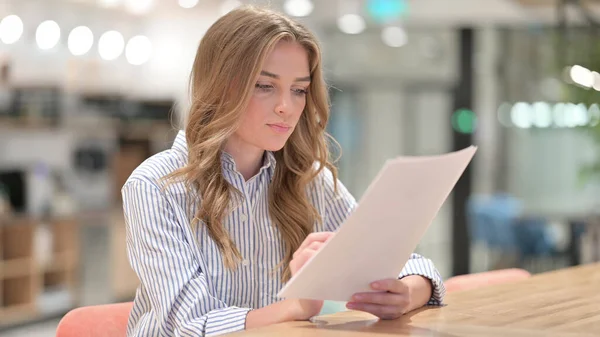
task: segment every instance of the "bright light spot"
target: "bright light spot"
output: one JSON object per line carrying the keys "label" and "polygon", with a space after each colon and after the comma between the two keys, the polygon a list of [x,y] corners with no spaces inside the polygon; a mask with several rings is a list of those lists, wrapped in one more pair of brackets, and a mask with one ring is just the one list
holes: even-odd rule
{"label": "bright light spot", "polygon": [[3,43],[8,44],[12,44],[18,41],[21,37],[23,33],[23,23],[21,19],[16,15],[9,15],[3,19],[0,23],[0,39]]}
{"label": "bright light spot", "polygon": [[284,11],[288,14],[292,16],[299,17],[303,17],[307,16],[311,14],[314,8],[312,1],[308,0],[287,0],[284,4]]}
{"label": "bright light spot", "polygon": [[576,125],[577,126],[583,126],[587,125],[590,121],[589,119],[588,110],[585,104],[581,103],[576,106],[576,107],[573,112]]}
{"label": "bright light spot", "polygon": [[498,121],[504,126],[506,127],[511,126],[511,104],[507,103],[508,102],[503,102],[499,107],[497,113],[498,117]]}
{"label": "bright light spot", "polygon": [[[166,31],[161,35],[157,35],[153,37],[153,46],[152,57],[154,61],[153,64],[162,70],[169,71],[177,69],[181,66],[181,60],[186,59],[183,54],[184,44],[180,39],[176,39],[171,36],[170,32]],[[189,58],[193,60],[193,57]]]}
{"label": "bright light spot", "polygon": [[571,103],[567,103],[564,112],[564,126],[572,128],[577,126],[578,122],[577,121],[577,117],[576,113],[574,113],[577,108],[576,104]]}
{"label": "bright light spot", "polygon": [[595,91],[600,91],[600,73],[599,73],[595,71],[593,73],[592,71],[593,81],[593,89],[597,90]]}
{"label": "bright light spot", "polygon": [[60,27],[55,21],[49,20],[41,23],[38,27],[36,31],[36,42],[39,48],[43,50],[50,49],[57,45],[60,39]]}
{"label": "bright light spot", "polygon": [[591,71],[588,69],[578,65],[573,65],[570,69],[569,73],[571,80],[575,83],[584,87],[589,88],[594,85],[594,77]]}
{"label": "bright light spot", "polygon": [[128,62],[133,65],[141,65],[147,62],[150,58],[152,54],[152,46],[150,40],[145,36],[136,36],[131,38],[127,44],[125,52]]}
{"label": "bright light spot", "polygon": [[98,47],[99,53],[102,59],[109,61],[117,59],[123,52],[125,44],[122,34],[116,31],[108,31],[101,36],[99,40]]}
{"label": "bright light spot", "polygon": [[532,126],[531,109],[530,105],[523,102],[519,102],[512,106],[511,113],[511,120],[514,125],[520,128],[529,128]]}
{"label": "bright light spot", "polygon": [[93,34],[89,27],[84,26],[80,26],[73,29],[69,35],[68,40],[68,47],[72,54],[76,56],[84,55],[92,48],[93,42]]}
{"label": "bright light spot", "polygon": [[350,34],[358,34],[362,32],[366,27],[365,21],[362,16],[355,14],[346,14],[338,18],[337,23],[338,27],[343,33]]}
{"label": "bright light spot", "polygon": [[566,125],[566,112],[567,108],[566,104],[562,103],[558,103],[554,106],[553,111],[553,118],[555,126],[560,127],[565,127]]}
{"label": "bright light spot", "polygon": [[385,44],[391,47],[400,47],[405,45],[408,41],[407,35],[404,29],[400,27],[396,26],[385,27],[382,31],[381,38]]}
{"label": "bright light spot", "polygon": [[451,117],[451,124],[454,130],[460,133],[469,134],[473,133],[475,131],[477,123],[477,118],[476,114],[472,111],[468,109],[459,109],[454,112]]}
{"label": "bright light spot", "polygon": [[138,15],[144,14],[150,11],[154,3],[154,0],[126,0],[125,4],[127,9],[132,13]]}
{"label": "bright light spot", "polygon": [[235,0],[226,0],[221,4],[220,9],[221,16],[222,15],[224,15],[236,8],[242,5],[243,4],[239,1]]}
{"label": "bright light spot", "polygon": [[600,121],[600,106],[599,108],[598,104],[592,104],[589,109],[588,112],[589,114],[590,126],[597,126]]}
{"label": "bright light spot", "polygon": [[99,5],[106,8],[112,8],[116,7],[120,4],[121,0],[98,0]]}
{"label": "bright light spot", "polygon": [[537,102],[533,104],[533,111],[534,113],[533,118],[533,122],[536,127],[541,128],[546,128],[552,126],[552,112],[551,108],[549,104],[545,102]]}
{"label": "bright light spot", "polygon": [[179,0],[179,5],[183,8],[189,9],[194,7],[198,4],[199,0]]}
{"label": "bright light spot", "polygon": [[367,10],[372,17],[379,22],[384,23],[393,21],[397,19],[402,16],[406,15],[408,9],[408,5],[406,0],[367,0]]}

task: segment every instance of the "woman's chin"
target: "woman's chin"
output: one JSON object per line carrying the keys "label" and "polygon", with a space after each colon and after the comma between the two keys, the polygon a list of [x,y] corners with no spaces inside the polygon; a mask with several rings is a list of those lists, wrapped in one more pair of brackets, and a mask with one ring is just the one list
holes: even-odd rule
{"label": "woman's chin", "polygon": [[269,146],[265,146],[264,148],[266,151],[275,152],[279,151],[284,147],[285,143],[281,144],[269,144]]}
{"label": "woman's chin", "polygon": [[281,150],[285,145],[287,141],[287,137],[285,140],[274,141],[268,142],[264,144],[263,149],[267,151],[274,152]]}

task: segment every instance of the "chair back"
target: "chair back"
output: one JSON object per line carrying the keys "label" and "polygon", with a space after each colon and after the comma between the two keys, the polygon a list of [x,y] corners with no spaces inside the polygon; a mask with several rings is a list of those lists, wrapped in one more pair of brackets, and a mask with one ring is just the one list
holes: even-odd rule
{"label": "chair back", "polygon": [[470,290],[492,285],[524,280],[532,276],[527,270],[516,268],[511,268],[509,269],[505,269],[455,276],[450,278],[444,282],[444,284],[448,293],[465,290]]}
{"label": "chair back", "polygon": [[74,309],[67,313],[61,320],[57,329],[56,337],[125,337],[126,335],[128,321],[130,312],[133,306],[133,302],[101,305],[82,307]]}

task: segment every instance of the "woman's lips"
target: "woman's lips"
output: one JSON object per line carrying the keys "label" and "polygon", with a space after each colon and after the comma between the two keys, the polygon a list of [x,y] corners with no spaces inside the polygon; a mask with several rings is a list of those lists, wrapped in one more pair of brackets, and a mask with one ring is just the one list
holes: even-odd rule
{"label": "woman's lips", "polygon": [[284,124],[276,123],[278,124],[267,124],[272,130],[278,133],[287,133],[291,128],[291,126]]}

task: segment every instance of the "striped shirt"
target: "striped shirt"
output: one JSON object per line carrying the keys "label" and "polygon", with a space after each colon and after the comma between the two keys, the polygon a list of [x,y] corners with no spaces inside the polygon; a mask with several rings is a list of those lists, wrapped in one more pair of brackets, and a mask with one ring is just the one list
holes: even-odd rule
{"label": "striped shirt", "polygon": [[[215,243],[208,234],[204,225],[191,228],[190,223],[197,209],[197,205],[189,207],[189,197],[183,183],[176,183],[164,188],[157,181],[187,163],[187,146],[184,132],[180,130],[172,147],[149,158],[134,171],[122,188],[127,234],[127,247],[130,263],[140,280],[130,317],[127,336],[210,336],[244,330],[247,313],[251,310],[269,305],[279,300],[276,295],[282,287],[281,271],[275,268],[285,255],[277,228],[273,226],[268,213],[268,190],[276,162],[272,153],[268,152],[258,174],[246,182],[237,170],[233,158],[226,153],[222,153],[222,171],[225,179],[243,194],[244,200],[224,219],[224,225],[242,255],[242,260],[233,271],[225,267],[223,259]],[[314,231],[335,231],[356,206],[356,201],[340,182],[335,193],[331,171],[324,171],[309,186],[309,198],[324,220],[315,224]],[[440,305],[445,292],[441,277],[431,261],[413,253],[399,277],[415,274],[424,276],[432,281],[434,292],[429,304]]]}

